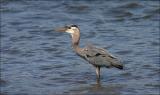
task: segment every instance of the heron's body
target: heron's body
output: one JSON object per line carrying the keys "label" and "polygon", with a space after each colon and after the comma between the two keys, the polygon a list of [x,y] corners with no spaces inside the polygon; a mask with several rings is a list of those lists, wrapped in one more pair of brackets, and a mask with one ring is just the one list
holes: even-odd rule
{"label": "heron's body", "polygon": [[115,67],[121,69],[123,69],[123,66],[118,59],[106,51],[105,49],[96,47],[91,45],[85,46],[87,47],[81,48],[79,46],[80,35],[80,31],[78,27],[79,26],[74,25],[68,26],[67,26],[60,30],[58,30],[63,32],[64,31],[70,33],[72,38],[72,46],[77,55],[78,55],[87,61],[95,67],[96,67],[96,72],[98,80],[100,77],[100,68],[103,67],[108,67],[106,68]]}
{"label": "heron's body", "polygon": [[78,55],[86,60],[91,64],[94,66],[105,67],[109,68],[112,67],[116,67],[120,69],[124,69],[123,68],[122,64],[120,64],[120,61],[105,50],[103,48],[99,48],[94,46],[89,46],[91,45],[87,46],[79,51],[80,52],[77,52]]}

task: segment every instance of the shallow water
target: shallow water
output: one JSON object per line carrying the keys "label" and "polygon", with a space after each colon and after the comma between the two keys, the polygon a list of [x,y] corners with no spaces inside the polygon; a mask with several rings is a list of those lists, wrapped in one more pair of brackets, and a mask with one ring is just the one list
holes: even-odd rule
{"label": "shallow water", "polygon": [[[1,78],[0,82],[1,86],[1,94],[10,95],[62,95],[60,94],[73,95],[159,95],[160,84],[158,83],[160,80],[159,55],[159,38],[159,23],[160,9],[158,0],[156,1],[148,1],[130,0],[126,1],[120,0],[111,1],[99,0],[93,0],[89,1],[85,0],[44,0],[1,0],[1,53]],[[75,55],[71,47],[70,37],[66,34],[55,32],[54,28],[66,25],[68,24],[78,24],[81,30],[81,44],[82,48],[86,44],[91,42],[92,44],[103,47],[121,59],[125,66],[125,70],[109,69],[103,68],[101,72],[102,76],[100,83],[96,83],[95,69],[89,64],[87,62]]]}

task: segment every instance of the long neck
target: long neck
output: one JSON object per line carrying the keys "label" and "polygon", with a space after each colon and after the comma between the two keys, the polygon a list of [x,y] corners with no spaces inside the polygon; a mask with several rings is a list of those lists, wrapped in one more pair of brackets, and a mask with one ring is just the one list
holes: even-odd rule
{"label": "long neck", "polygon": [[70,36],[72,36],[72,46],[75,51],[76,52],[80,50],[79,44],[80,38],[80,33],[78,32],[76,33],[74,33]]}

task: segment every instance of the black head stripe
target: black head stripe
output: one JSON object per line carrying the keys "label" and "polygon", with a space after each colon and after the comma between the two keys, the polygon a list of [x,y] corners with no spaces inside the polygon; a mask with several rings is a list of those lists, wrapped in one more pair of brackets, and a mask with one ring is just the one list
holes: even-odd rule
{"label": "black head stripe", "polygon": [[71,25],[71,27],[77,27],[78,29],[78,26],[76,25]]}

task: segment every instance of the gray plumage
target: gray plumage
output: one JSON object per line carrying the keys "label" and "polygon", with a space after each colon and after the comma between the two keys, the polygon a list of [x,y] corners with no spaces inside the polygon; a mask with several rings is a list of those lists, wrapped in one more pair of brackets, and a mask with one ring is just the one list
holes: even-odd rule
{"label": "gray plumage", "polygon": [[78,55],[87,61],[95,67],[96,67],[96,72],[98,80],[100,77],[100,69],[101,67],[105,67],[109,68],[111,67],[115,67],[119,69],[123,69],[123,66],[119,60],[115,57],[106,51],[105,49],[96,47],[92,45],[87,45],[86,47],[82,48],[79,47],[80,33],[80,31],[77,25],[69,25],[71,26],[66,26],[62,28],[57,29],[57,31],[70,33],[71,35],[72,41],[72,45],[73,49],[76,53]]}
{"label": "gray plumage", "polygon": [[123,69],[123,66],[119,60],[115,57],[102,48],[100,48],[90,45],[87,46],[77,53],[77,54],[86,60],[91,64],[95,66],[105,67],[109,68],[111,67],[115,67],[121,69]]}

